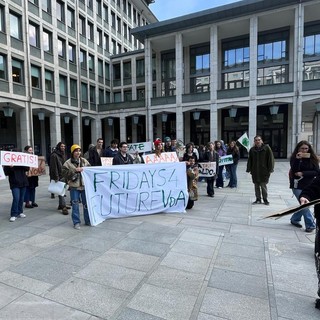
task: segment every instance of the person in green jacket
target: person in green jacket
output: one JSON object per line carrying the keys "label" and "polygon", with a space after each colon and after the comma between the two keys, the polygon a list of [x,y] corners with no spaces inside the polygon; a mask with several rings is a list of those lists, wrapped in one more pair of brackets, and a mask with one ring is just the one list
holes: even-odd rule
{"label": "person in green jacket", "polygon": [[251,174],[255,189],[255,193],[256,199],[252,204],[262,204],[262,198],[265,205],[269,205],[267,185],[269,181],[270,176],[274,169],[274,158],[273,153],[268,144],[264,144],[261,136],[258,135],[254,137],[254,145],[249,151],[249,155],[247,163],[247,168],[246,172]]}

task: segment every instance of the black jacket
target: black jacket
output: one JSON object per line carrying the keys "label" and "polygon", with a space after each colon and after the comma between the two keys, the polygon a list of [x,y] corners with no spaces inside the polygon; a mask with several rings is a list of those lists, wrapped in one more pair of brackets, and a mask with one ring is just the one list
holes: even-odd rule
{"label": "black jacket", "polygon": [[62,167],[64,163],[66,160],[66,155],[61,153],[61,151],[56,149],[56,150],[53,151],[50,157],[50,179],[53,180],[58,181],[62,179]]}
{"label": "black jacket", "polygon": [[9,166],[5,166],[3,167],[5,175],[9,177],[9,179],[10,189],[27,187],[29,185],[28,180],[26,173],[31,168],[24,166],[15,166],[11,167]]}
{"label": "black jacket", "polygon": [[[303,197],[308,199],[310,201],[315,200],[320,198],[320,175],[316,175],[318,176],[314,179],[313,180],[311,184],[302,190],[301,194],[300,194],[299,198]],[[316,205],[314,208],[315,217],[316,219],[320,219],[320,205]]]}
{"label": "black jacket", "polygon": [[[89,150],[89,160],[88,160],[91,166],[100,166],[102,165],[101,161],[100,156],[97,151],[97,147],[95,147]],[[103,155],[103,151],[101,151],[101,156]]]}

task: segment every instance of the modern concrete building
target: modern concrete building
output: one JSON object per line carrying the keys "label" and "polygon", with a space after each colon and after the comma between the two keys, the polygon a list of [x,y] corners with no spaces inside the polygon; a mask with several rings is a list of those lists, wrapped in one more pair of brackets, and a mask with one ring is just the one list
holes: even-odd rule
{"label": "modern concrete building", "polygon": [[[107,142],[115,137],[134,142],[168,136],[202,145],[211,140],[222,139],[227,142],[241,136],[243,132],[248,132],[251,142],[256,134],[262,135],[265,142],[270,143],[276,158],[288,158],[298,140],[308,139],[320,154],[319,124],[320,98],[320,2],[315,0],[246,0],[158,23],[144,1],[125,1],[118,6],[103,0],[101,6],[108,6],[111,26],[99,15],[97,1],[90,6],[91,0],[85,6],[80,0],[77,6],[68,2],[58,2],[52,13],[52,28],[45,29],[46,23],[38,10],[35,14],[25,7],[21,13],[27,32],[25,41],[16,41],[15,35],[1,34],[0,42],[6,41],[6,49],[0,49],[0,58],[6,59],[7,71],[23,59],[16,59],[17,51],[24,52],[29,69],[29,84],[17,88],[13,73],[1,82],[1,109],[11,106],[19,116],[14,119],[18,129],[15,143],[18,147],[30,141],[44,145],[43,139],[53,145],[62,137],[68,143],[80,141],[86,145],[101,135]],[[56,46],[52,55],[53,63],[48,65],[45,51],[31,44],[30,27],[40,19],[40,28],[42,36],[45,30],[53,32]],[[140,26],[131,30],[132,38],[121,29],[116,30],[117,26],[132,21],[122,12],[131,3],[132,14],[135,7],[138,13],[137,3],[146,5],[143,13],[148,12]],[[70,27],[59,20],[59,9],[63,4],[75,10],[75,17],[79,17],[78,29],[70,36]],[[104,35],[109,35],[112,56],[105,48],[99,53],[99,32],[95,33],[97,37],[90,40],[90,22],[95,30],[101,27]],[[17,0],[7,2],[0,8],[14,17],[18,7]],[[79,60],[75,59],[74,69],[69,68],[73,41],[80,50]],[[35,88],[40,67],[42,90]],[[51,83],[55,89],[51,93],[43,89]],[[22,104],[14,101],[18,94],[25,99]],[[76,96],[73,92],[72,79],[76,80]],[[54,81],[48,81],[48,72],[53,73]],[[38,120],[38,113],[45,115],[45,121]],[[4,144],[3,129],[1,129],[0,144]],[[4,138],[11,144],[12,132]],[[29,1],[26,7],[39,8]],[[117,16],[113,25],[112,11]],[[64,123],[72,118],[72,125]],[[63,60],[63,42],[66,56]],[[36,94],[39,90],[42,94],[40,99]],[[21,87],[25,90],[25,94],[20,94]],[[83,25],[87,31],[83,35]],[[17,50],[17,42],[22,46]],[[35,51],[40,53],[35,59]]]}

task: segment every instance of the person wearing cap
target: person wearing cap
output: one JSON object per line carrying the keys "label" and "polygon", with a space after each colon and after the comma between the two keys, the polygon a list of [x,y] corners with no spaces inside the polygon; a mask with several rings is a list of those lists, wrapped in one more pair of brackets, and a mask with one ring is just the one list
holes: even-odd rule
{"label": "person wearing cap", "polygon": [[170,137],[165,137],[164,141],[165,141],[164,147],[164,151],[167,152],[171,152],[175,151],[172,146],[171,139]]}
{"label": "person wearing cap", "polygon": [[69,186],[71,200],[72,206],[72,219],[75,229],[79,230],[81,222],[80,217],[79,200],[81,200],[83,207],[84,218],[85,224],[90,226],[90,221],[87,206],[85,192],[84,183],[81,174],[84,166],[90,166],[90,164],[85,158],[81,157],[81,148],[78,144],[71,145],[71,158],[66,161],[63,165],[62,170],[62,174],[65,178]]}
{"label": "person wearing cap", "polygon": [[127,142],[123,142],[125,141],[119,143],[119,152],[114,156],[112,165],[120,165],[133,164],[133,158],[129,155],[128,150],[128,146]]}
{"label": "person wearing cap", "polygon": [[160,157],[160,155],[162,151],[162,143],[161,139],[157,138],[154,142],[154,146],[155,150],[154,151],[155,154]]}

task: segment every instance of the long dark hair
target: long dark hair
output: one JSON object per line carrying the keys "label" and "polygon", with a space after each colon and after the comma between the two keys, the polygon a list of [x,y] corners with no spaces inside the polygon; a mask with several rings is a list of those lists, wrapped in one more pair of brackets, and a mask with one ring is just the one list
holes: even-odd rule
{"label": "long dark hair", "polygon": [[304,140],[301,140],[296,146],[291,156],[290,160],[291,160],[295,159],[298,152],[302,145],[307,145],[309,149],[308,151],[310,154],[310,161],[315,167],[319,166],[319,162],[318,158],[313,149],[311,145],[308,141]]}

